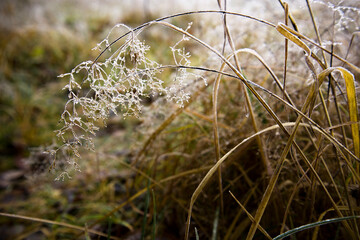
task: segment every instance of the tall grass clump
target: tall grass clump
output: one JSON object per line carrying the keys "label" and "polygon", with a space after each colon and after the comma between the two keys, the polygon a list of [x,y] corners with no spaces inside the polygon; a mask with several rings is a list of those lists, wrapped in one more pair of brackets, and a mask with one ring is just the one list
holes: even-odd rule
{"label": "tall grass clump", "polygon": [[[82,62],[70,72],[59,76],[69,81],[63,89],[69,96],[60,120],[61,127],[56,133],[60,143],[48,151],[54,171],[60,167],[57,179],[65,179],[86,166],[89,155],[86,150],[95,151],[96,159],[110,164],[117,169],[129,169],[131,174],[121,180],[122,191],[109,211],[96,221],[88,220],[84,233],[120,214],[128,227],[123,232],[109,229],[113,237],[137,236],[143,239],[154,239],[158,236],[170,236],[175,239],[268,239],[295,236],[300,239],[360,239],[359,222],[360,211],[359,192],[360,171],[359,102],[359,79],[360,73],[358,52],[360,11],[359,3],[350,1],[335,3],[320,0],[303,2],[303,9],[279,0],[262,18],[249,15],[227,9],[227,2],[218,0],[219,10],[194,11],[159,18],[134,28],[121,24],[114,26],[106,38],[95,47],[100,53],[94,60]],[[115,136],[107,136],[110,150],[95,146],[97,132],[104,139],[104,127],[117,121],[123,122],[131,119],[136,122],[121,141]],[[129,140],[127,152],[120,149]],[[120,181],[115,175],[115,182]]]}

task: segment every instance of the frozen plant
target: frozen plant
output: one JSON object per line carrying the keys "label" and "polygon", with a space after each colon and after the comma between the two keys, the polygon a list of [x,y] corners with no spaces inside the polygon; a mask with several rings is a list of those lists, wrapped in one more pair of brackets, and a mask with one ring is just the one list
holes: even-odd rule
{"label": "frozen plant", "polygon": [[[57,137],[62,141],[62,146],[51,152],[55,162],[56,154],[60,148],[69,154],[67,161],[73,170],[81,171],[77,162],[80,157],[79,148],[84,147],[89,150],[94,150],[93,138],[101,125],[105,125],[111,113],[118,115],[119,111],[123,117],[131,115],[138,117],[141,112],[143,99],[151,96],[151,94],[165,95],[167,100],[171,100],[182,106],[188,100],[190,96],[186,89],[189,75],[186,68],[180,68],[176,70],[176,76],[171,86],[165,86],[163,81],[158,77],[163,68],[159,63],[148,58],[147,53],[151,48],[138,38],[140,31],[137,32],[122,24],[118,24],[111,31],[120,27],[126,27],[129,33],[124,43],[112,53],[109,38],[111,33],[94,48],[100,50],[104,49],[96,60],[82,62],[70,72],[59,76],[63,78],[68,78],[70,82],[62,89],[68,91],[68,99],[60,120],[62,127],[56,131]],[[190,66],[190,54],[183,48],[178,48],[179,42],[188,40],[184,36],[171,50],[176,65]],[[111,54],[102,62],[100,56],[106,52]],[[66,170],[57,179],[62,179],[70,174]]]}

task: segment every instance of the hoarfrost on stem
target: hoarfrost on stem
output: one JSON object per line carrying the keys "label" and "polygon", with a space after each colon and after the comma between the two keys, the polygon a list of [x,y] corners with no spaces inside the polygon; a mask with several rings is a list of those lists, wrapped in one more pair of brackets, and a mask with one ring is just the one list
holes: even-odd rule
{"label": "hoarfrost on stem", "polygon": [[[90,150],[94,150],[93,138],[101,123],[105,125],[111,113],[116,115],[120,112],[123,117],[131,115],[138,117],[141,112],[143,99],[155,93],[166,96],[166,100],[171,100],[182,106],[191,96],[185,89],[189,84],[189,75],[186,68],[176,68],[175,78],[170,86],[164,86],[164,82],[159,77],[164,68],[158,63],[148,58],[147,53],[151,48],[138,38],[140,31],[135,32],[123,24],[117,24],[110,32],[107,37],[94,48],[98,50],[104,49],[101,54],[107,52],[110,56],[103,60],[98,58],[94,61],[85,61],[76,66],[71,72],[58,76],[70,80],[63,89],[68,91],[68,99],[60,119],[62,126],[56,133],[63,145],[59,148],[66,149],[70,156],[67,162],[71,169],[79,171],[80,167],[77,162],[80,157],[79,148],[84,147]],[[171,48],[175,65],[190,66],[190,53],[183,48],[178,47],[180,42],[189,40],[185,36]],[[109,39],[111,33],[115,28],[125,27],[130,33],[122,45],[113,52],[111,52],[112,43]],[[69,176],[68,171],[64,171],[57,179],[63,179]],[[190,28],[190,24],[186,30]]]}

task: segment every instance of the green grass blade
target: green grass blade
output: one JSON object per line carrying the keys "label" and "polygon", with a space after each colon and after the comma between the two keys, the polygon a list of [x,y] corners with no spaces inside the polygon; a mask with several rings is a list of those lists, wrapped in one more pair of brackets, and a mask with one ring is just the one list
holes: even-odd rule
{"label": "green grass blade", "polygon": [[218,206],[215,212],[215,215],[213,224],[213,228],[211,240],[216,240],[217,238],[218,232],[219,220],[220,210]]}
{"label": "green grass blade", "polygon": [[149,179],[148,184],[147,191],[145,199],[145,205],[143,221],[141,233],[141,240],[144,240],[145,238],[146,224],[147,220],[147,216],[150,200],[150,181]]}
{"label": "green grass blade", "polygon": [[154,190],[152,188],[152,192],[153,208],[154,208],[153,215],[153,223],[152,236],[152,240],[155,240],[156,234],[156,202]]}
{"label": "green grass blade", "polygon": [[318,222],[308,224],[295,228],[273,238],[273,240],[279,240],[292,235],[296,233],[301,231],[319,226],[342,221],[358,218],[360,218],[360,216],[346,216],[348,217],[344,217],[329,219]]}
{"label": "green grass blade", "polygon": [[109,240],[111,235],[112,222],[113,222],[111,215],[108,220],[108,233],[107,231],[108,235],[107,239]]}
{"label": "green grass blade", "polygon": [[200,239],[199,236],[196,226],[195,228],[195,232],[196,240],[199,240]]}

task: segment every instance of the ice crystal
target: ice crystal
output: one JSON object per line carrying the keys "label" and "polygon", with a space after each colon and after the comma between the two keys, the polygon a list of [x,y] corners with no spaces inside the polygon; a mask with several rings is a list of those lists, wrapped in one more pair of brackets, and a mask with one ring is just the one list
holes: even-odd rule
{"label": "ice crystal", "polygon": [[343,5],[344,1],[340,1],[335,3],[335,4],[329,1],[317,0],[311,0],[315,3],[319,3],[318,4],[324,5],[334,12],[335,14],[336,12],[335,21],[335,28],[340,31],[348,29],[351,25],[355,26],[355,29],[359,30],[359,24],[358,20],[360,15],[360,9],[357,7]]}

